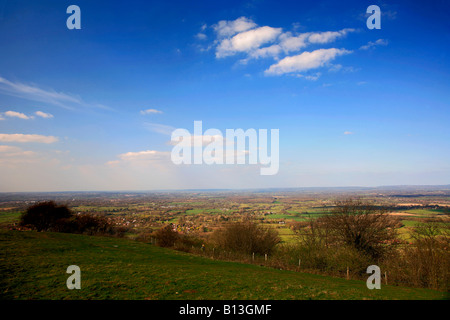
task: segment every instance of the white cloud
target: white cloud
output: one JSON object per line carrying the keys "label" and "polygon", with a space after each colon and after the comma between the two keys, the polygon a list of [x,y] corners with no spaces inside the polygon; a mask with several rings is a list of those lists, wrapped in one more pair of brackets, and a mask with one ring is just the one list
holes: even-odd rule
{"label": "white cloud", "polygon": [[344,134],[345,135],[350,135],[355,133],[349,131],[345,131]]}
{"label": "white cloud", "polygon": [[46,136],[34,134],[0,134],[0,141],[3,142],[9,142],[30,143],[28,142],[35,143],[43,143],[48,144],[53,143],[58,141],[58,138],[53,136]]}
{"label": "white cloud", "polygon": [[360,70],[360,68],[355,68],[351,66],[347,66],[345,67],[340,64],[331,64],[328,70],[330,72],[340,72],[347,73],[356,72]]}
{"label": "white cloud", "polygon": [[303,33],[296,36],[293,36],[291,32],[286,32],[280,36],[280,45],[282,48],[286,53],[300,50],[308,45],[307,40],[311,33]]}
{"label": "white cloud", "polygon": [[215,25],[213,25],[213,28],[217,34],[219,38],[230,37],[238,33],[246,31],[256,27],[257,25],[252,20],[245,17],[241,17],[233,21],[229,21],[225,20],[220,21]]}
{"label": "white cloud", "polygon": [[158,160],[165,159],[170,156],[170,152],[166,152],[153,150],[148,150],[146,151],[133,152],[129,152],[122,154],[121,153],[118,157],[122,160],[126,161],[141,160]]}
{"label": "white cloud", "polygon": [[[334,59],[336,56],[351,52],[344,49],[321,49],[311,52],[307,52],[294,56],[290,56],[292,53],[301,51],[306,47],[313,44],[320,45],[330,43],[344,37],[348,34],[357,30],[348,28],[337,31],[312,32],[298,33],[294,27],[292,31],[283,32],[283,28],[276,28],[268,26],[259,26],[249,18],[241,17],[233,21],[223,20],[212,26],[216,33],[216,38],[208,48],[214,47],[216,58],[222,58],[232,56],[240,53],[247,55],[239,61],[242,64],[247,64],[251,59],[270,58],[274,59],[279,62],[271,66],[266,72],[266,74],[281,74],[306,70],[323,66],[328,61]],[[310,76],[304,76],[305,79],[314,80],[318,79],[318,74]]]}
{"label": "white cloud", "polygon": [[[0,159],[2,160],[21,160],[19,159],[14,159],[14,158],[33,157],[37,155],[35,152],[31,151],[20,151],[18,152],[8,153],[4,153],[0,154],[2,156]],[[3,162],[5,161],[1,161]]]}
{"label": "white cloud", "polygon": [[252,58],[261,58],[272,57],[276,57],[282,52],[282,48],[279,44],[275,44],[273,45],[268,47],[260,48],[251,52],[250,52],[249,56]]}
{"label": "white cloud", "polygon": [[14,111],[7,111],[3,114],[6,116],[10,117],[14,117],[26,120],[33,118],[26,115],[23,113],[18,112]]}
{"label": "white cloud", "polygon": [[317,72],[311,75],[297,75],[304,78],[308,80],[314,81],[318,80],[321,75],[321,73],[319,72]]}
{"label": "white cloud", "polygon": [[120,161],[118,160],[114,160],[106,162],[106,166],[107,165],[111,167],[114,167],[120,164]]}
{"label": "white cloud", "polygon": [[0,165],[6,167],[16,166],[22,164],[30,165],[31,164],[38,160],[38,154],[35,152],[22,150],[21,148],[13,146],[0,145]]}
{"label": "white cloud", "polygon": [[55,117],[51,114],[40,111],[36,111],[35,114],[40,117],[45,118],[52,118]]}
{"label": "white cloud", "polygon": [[156,166],[161,169],[166,168],[167,164],[171,164],[170,157],[170,152],[161,151],[153,150],[145,150],[147,151],[130,152],[124,153],[117,156],[120,160],[114,160],[106,162],[106,165],[110,167],[116,167],[123,164],[128,165],[142,165],[146,166],[147,165]]}
{"label": "white cloud", "polygon": [[304,52],[298,55],[292,56],[287,57],[281,60],[277,63],[269,67],[265,72],[268,75],[278,75],[295,72],[300,72],[316,68],[323,66],[328,62],[334,59],[338,56],[352,52],[344,49],[329,48],[331,49],[320,49],[310,52]]}
{"label": "white cloud", "polygon": [[333,31],[319,32],[313,33],[309,35],[308,40],[311,43],[317,43],[321,44],[333,42],[334,41],[338,38],[342,37],[346,35],[350,32],[354,32],[355,30],[356,29],[347,28],[339,31]]}
{"label": "white cloud", "polygon": [[162,111],[154,109],[147,109],[146,110],[142,110],[139,112],[143,115],[150,114],[159,114],[163,113]]}
{"label": "white cloud", "polygon": [[220,58],[228,56],[233,55],[239,52],[249,52],[260,47],[262,45],[273,41],[281,34],[282,30],[281,28],[274,28],[266,26],[239,33],[230,39],[225,39],[221,41],[216,50],[216,57]]}
{"label": "white cloud", "polygon": [[379,39],[374,42],[371,41],[367,43],[367,44],[360,47],[360,50],[367,50],[374,47],[379,46],[384,46],[388,45],[388,41],[384,39]]}
{"label": "white cloud", "polygon": [[279,39],[278,37],[279,42],[271,46],[267,47],[259,48],[255,50],[250,52],[249,56],[252,58],[276,57],[283,52],[287,54],[291,52],[295,52],[300,50],[304,48],[313,43],[318,43],[322,44],[332,42],[336,40],[337,38],[345,36],[348,33],[356,30],[348,28],[338,31],[314,32],[302,33],[294,36],[291,32],[287,32],[280,34]]}
{"label": "white cloud", "polygon": [[207,38],[206,34],[200,32],[196,34],[196,38],[202,40],[206,40]]}
{"label": "white cloud", "polygon": [[15,146],[1,145],[0,146],[0,153],[5,153],[18,152],[22,150],[21,148]]}

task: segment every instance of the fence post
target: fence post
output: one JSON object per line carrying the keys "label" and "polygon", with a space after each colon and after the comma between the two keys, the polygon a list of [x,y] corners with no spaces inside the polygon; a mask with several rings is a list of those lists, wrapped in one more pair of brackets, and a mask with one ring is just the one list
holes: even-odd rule
{"label": "fence post", "polygon": [[265,261],[267,261],[267,254],[265,254]]}
{"label": "fence post", "polygon": [[301,259],[299,257],[298,265],[300,269],[301,266]]}
{"label": "fence post", "polygon": [[347,267],[347,280],[349,280],[349,267]]}
{"label": "fence post", "polygon": [[253,251],[252,256],[252,261],[254,261],[254,255],[255,255]]}

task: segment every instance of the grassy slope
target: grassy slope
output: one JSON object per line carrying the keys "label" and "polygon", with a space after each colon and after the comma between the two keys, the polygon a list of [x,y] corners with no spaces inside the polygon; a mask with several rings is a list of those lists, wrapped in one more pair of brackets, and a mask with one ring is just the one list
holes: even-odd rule
{"label": "grassy slope", "polygon": [[[356,281],[278,270],[252,265],[211,260],[130,240],[55,233],[24,232],[0,230],[0,294],[3,299],[160,299],[168,300],[177,299],[304,299],[440,299],[445,298],[445,293],[428,290],[383,286],[381,290],[368,290],[364,281]],[[65,273],[68,266],[73,264],[78,265],[81,269],[81,290],[67,290],[66,281],[69,275]]]}

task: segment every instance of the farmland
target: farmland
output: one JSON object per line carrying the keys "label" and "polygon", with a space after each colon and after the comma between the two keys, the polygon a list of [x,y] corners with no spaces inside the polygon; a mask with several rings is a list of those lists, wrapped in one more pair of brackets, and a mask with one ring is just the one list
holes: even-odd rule
{"label": "farmland", "polygon": [[292,241],[295,236],[292,230],[295,223],[328,214],[334,205],[334,200],[345,197],[360,197],[388,207],[390,214],[400,219],[402,225],[399,230],[403,238],[408,239],[410,228],[427,218],[441,218],[448,219],[450,211],[450,188],[425,189],[411,188],[403,190],[373,188],[350,190],[343,188],[313,189],[282,191],[213,191],[130,193],[68,193],[34,194],[4,194],[0,196],[0,225],[10,224],[18,221],[20,214],[28,205],[45,200],[52,200],[66,204],[77,214],[93,213],[107,216],[117,224],[129,228],[128,236],[133,237],[142,232],[151,232],[171,223],[181,231],[195,233],[202,237],[207,237],[224,222],[237,221],[248,218],[276,229],[285,242]]}
{"label": "farmland", "polygon": [[[332,266],[322,272],[306,267],[300,269],[298,256],[283,260],[280,253],[298,243],[298,225],[331,214],[337,199],[357,197],[387,208],[389,215],[398,220],[398,237],[404,246],[411,244],[413,231],[419,224],[435,221],[445,225],[449,225],[450,187],[378,188],[338,188],[291,190],[278,190],[145,192],[31,193],[0,194],[0,223],[2,251],[1,272],[7,275],[1,284],[4,296],[13,299],[249,299],[439,299],[446,297],[442,291],[386,286],[382,293],[368,292],[360,273],[351,271],[349,280],[342,279],[347,265],[338,270]],[[178,234],[192,236],[207,244],[216,231],[231,223],[245,220],[275,230],[281,240],[274,255],[268,258],[237,255],[217,250],[208,244],[204,250],[197,242],[183,252],[154,246],[154,232],[170,225]],[[95,214],[106,217],[115,225],[126,229],[125,239],[119,239],[91,236],[23,231],[18,224],[21,215],[30,205],[48,200],[67,205],[75,215]],[[68,296],[66,291],[56,288],[66,275],[59,272],[62,266],[76,260],[82,265],[86,278],[84,285],[88,290]],[[37,283],[28,283],[26,278],[37,278]],[[231,279],[239,271],[241,278]],[[256,278],[265,280],[256,283]],[[44,254],[45,260],[39,259]]]}

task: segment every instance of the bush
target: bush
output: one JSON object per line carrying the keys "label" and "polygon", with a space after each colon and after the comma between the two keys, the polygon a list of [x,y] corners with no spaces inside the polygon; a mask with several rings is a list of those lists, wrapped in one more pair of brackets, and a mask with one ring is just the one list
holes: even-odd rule
{"label": "bush", "polygon": [[412,236],[414,242],[402,250],[386,262],[386,267],[389,271],[391,280],[402,285],[421,287],[439,290],[450,290],[450,227],[445,221],[439,220],[427,221],[416,226]]}
{"label": "bush", "polygon": [[216,230],[213,237],[218,246],[231,251],[252,254],[252,253],[259,254],[269,254],[280,241],[278,234],[275,230],[269,228],[265,228],[253,222],[248,221],[244,222],[238,222],[232,223],[223,228]]}
{"label": "bush", "polygon": [[197,249],[201,248],[204,243],[204,241],[203,240],[192,235],[178,235],[178,237],[174,245],[175,250],[177,250],[187,252],[192,252],[192,248],[197,248]]}
{"label": "bush", "polygon": [[72,216],[72,213],[68,207],[64,205],[56,205],[56,203],[52,201],[38,203],[29,207],[21,216],[20,225],[30,227],[39,231],[45,231],[55,229],[61,229],[64,224],[69,221]]}
{"label": "bush", "polygon": [[74,226],[75,228],[74,233],[80,233],[90,235],[111,235],[122,236],[126,230],[123,228],[118,228],[112,225],[106,217],[102,216],[98,216],[90,214],[85,214],[77,216],[74,220]]}
{"label": "bush", "polygon": [[178,239],[179,239],[179,235],[173,228],[172,224],[169,225],[164,227],[155,232],[155,236],[157,243],[158,246],[165,247],[173,247]]}
{"label": "bush", "polygon": [[20,225],[41,231],[48,231],[70,233],[75,233],[91,235],[109,235],[122,236],[126,229],[114,227],[106,217],[89,214],[84,214],[75,216],[67,206],[63,205],[58,205],[51,201],[46,201],[30,206],[21,217]]}

